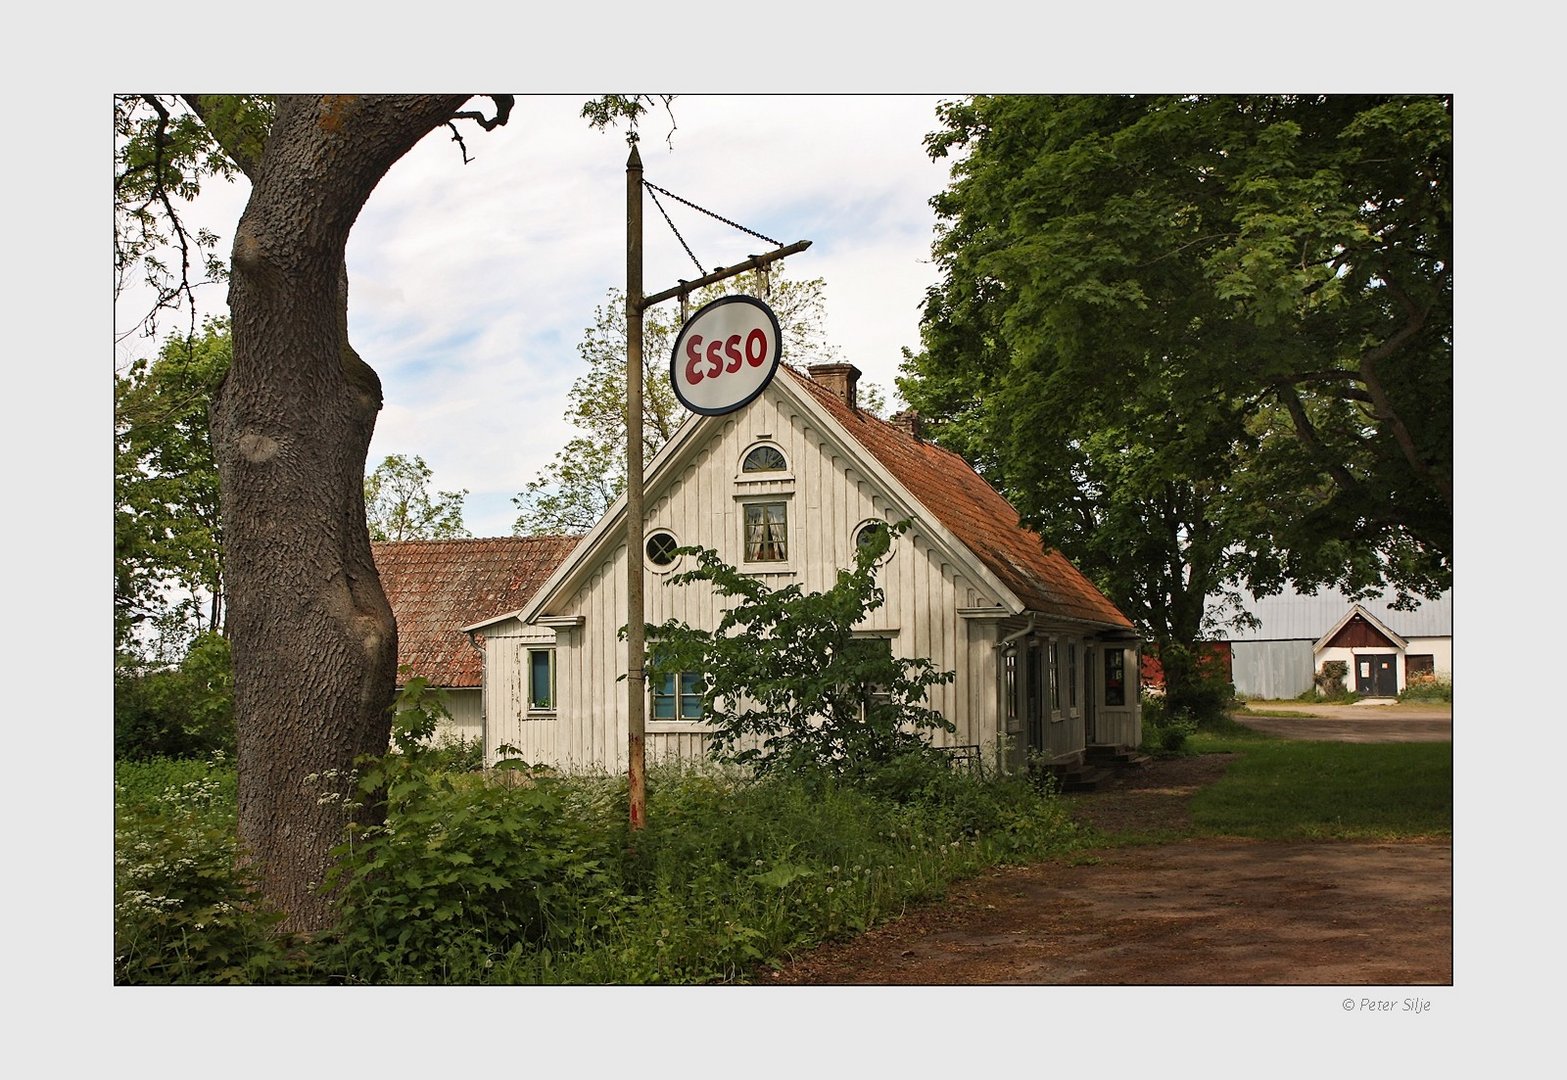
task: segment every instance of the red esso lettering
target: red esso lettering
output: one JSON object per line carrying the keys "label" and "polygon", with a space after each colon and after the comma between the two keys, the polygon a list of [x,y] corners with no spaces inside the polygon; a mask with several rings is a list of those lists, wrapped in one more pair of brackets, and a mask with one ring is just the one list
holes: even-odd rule
{"label": "red esso lettering", "polygon": [[693,385],[701,382],[704,376],[697,366],[701,363],[702,359],[700,348],[703,338],[699,335],[693,335],[688,339],[685,349],[688,359],[685,369],[686,380]]}
{"label": "red esso lettering", "polygon": [[688,338],[685,346],[686,362],[684,372],[687,383],[694,385],[704,381],[740,371],[744,363],[754,367],[761,367],[768,357],[769,347],[767,335],[761,328],[754,328],[743,338],[738,332],[725,339],[717,339],[704,343],[703,335],[693,334]]}

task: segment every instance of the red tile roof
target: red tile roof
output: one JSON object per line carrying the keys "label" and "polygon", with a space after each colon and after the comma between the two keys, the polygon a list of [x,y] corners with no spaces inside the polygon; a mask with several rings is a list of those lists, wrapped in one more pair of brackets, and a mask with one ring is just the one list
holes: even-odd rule
{"label": "red tile roof", "polygon": [[579,541],[577,537],[509,537],[483,539],[373,542],[373,557],[398,624],[398,664],[441,687],[480,687],[483,661],[460,627],[522,608]]}
{"label": "red tile roof", "polygon": [[1131,621],[1057,550],[1045,548],[1038,534],[1022,526],[1016,510],[957,454],[919,439],[892,424],[848,406],[841,398],[809,377],[786,367],[787,371],[946,528],[960,540],[1031,610],[1048,616],[1131,629]]}

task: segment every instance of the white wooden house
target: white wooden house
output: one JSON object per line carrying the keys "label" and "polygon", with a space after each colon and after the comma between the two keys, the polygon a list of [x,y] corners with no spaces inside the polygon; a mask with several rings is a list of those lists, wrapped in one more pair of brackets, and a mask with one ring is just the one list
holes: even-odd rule
{"label": "white wooden house", "polygon": [[[851,561],[862,530],[879,522],[912,521],[879,570],[887,601],[856,632],[886,640],[896,656],[929,658],[956,681],[933,689],[930,704],[956,725],[955,733],[936,733],[937,744],[1003,751],[1008,765],[1021,765],[1028,750],[1062,762],[1080,759],[1089,744],[1139,745],[1138,640],[1130,622],[1058,552],[1047,551],[1006,502],[958,456],[922,440],[912,414],[886,422],[856,408],[857,368],[839,364],[813,367],[808,375],[784,367],[763,393],[733,414],[690,417],[648,465],[645,503],[646,549],[635,553],[646,576],[646,621],[716,625],[720,608],[706,585],[665,586],[686,560],[669,554],[678,545],[713,547],[726,561],[779,587],[799,581],[807,590],[825,590]],[[527,760],[565,768],[622,770],[627,758],[626,647],[618,632],[626,624],[626,547],[623,497],[518,610],[463,627],[483,640],[486,750],[510,744]],[[702,674],[694,671],[649,687],[647,757],[701,757],[707,731],[694,693]]]}
{"label": "white wooden house", "polygon": [[438,739],[483,739],[485,731],[482,645],[462,631],[462,626],[484,616],[514,610],[533,596],[543,582],[576,545],[578,537],[507,537],[483,539],[422,540],[372,543],[372,552],[381,582],[398,624],[398,687],[403,686],[409,676],[421,676],[444,691],[452,719],[437,731]]}

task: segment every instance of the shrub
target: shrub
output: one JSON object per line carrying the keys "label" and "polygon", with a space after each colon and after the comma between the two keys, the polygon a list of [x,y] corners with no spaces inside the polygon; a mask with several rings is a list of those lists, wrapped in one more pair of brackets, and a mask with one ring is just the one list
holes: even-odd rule
{"label": "shrub", "polygon": [[1315,688],[1320,698],[1328,700],[1336,700],[1350,698],[1352,693],[1346,688],[1345,681],[1349,669],[1347,661],[1337,660],[1329,660],[1322,663],[1321,667],[1314,677]]}
{"label": "shrub", "polygon": [[276,931],[282,917],[257,903],[250,874],[235,865],[234,772],[220,759],[209,764],[161,761],[146,766],[127,764],[116,767],[114,899],[114,979],[117,984],[241,984],[288,981],[302,970],[303,962],[292,941]]}
{"label": "shrub", "polygon": [[178,668],[151,669],[117,659],[114,682],[114,751],[116,760],[149,760],[157,757],[202,759],[216,751],[234,752],[233,702],[229,642],[219,634],[205,633],[197,636]]}
{"label": "shrub", "polygon": [[1234,686],[1225,676],[1221,663],[1210,653],[1168,642],[1157,652],[1165,679],[1165,705],[1170,715],[1187,717],[1195,723],[1202,724],[1222,719],[1234,704]]}
{"label": "shrub", "polygon": [[1450,680],[1438,678],[1434,676],[1417,676],[1410,680],[1405,689],[1398,694],[1398,701],[1435,701],[1452,702],[1452,684]]}
{"label": "shrub", "polygon": [[696,568],[669,576],[668,584],[678,586],[704,581],[726,602],[716,630],[697,629],[675,619],[648,628],[650,676],[669,680],[700,671],[705,678],[701,699],[702,716],[712,725],[711,752],[717,758],[748,766],[761,776],[777,769],[799,773],[825,772],[847,777],[921,749],[930,730],[955,731],[955,725],[925,703],[930,686],[951,682],[955,673],[938,671],[929,659],[894,658],[888,641],[856,637],[854,628],[886,601],[875,579],[878,563],[908,522],[875,529],[857,550],[853,567],[839,571],[835,585],[823,592],[807,592],[797,583],[776,590],[727,564],[712,549],[679,548],[695,556]]}
{"label": "shrub", "polygon": [[[623,846],[623,837],[603,816],[584,816],[571,810],[571,785],[556,777],[505,769],[485,776],[447,772],[448,754],[429,743],[443,704],[424,678],[411,678],[399,694],[393,724],[394,752],[361,762],[357,796],[385,801],[385,823],[367,828],[351,823],[324,886],[339,893],[340,918],[325,965],[350,981],[430,981],[449,975],[454,964],[465,970],[516,947],[553,948],[582,940],[583,934],[617,906],[619,874],[606,854]],[[510,774],[520,782],[501,782]]]}

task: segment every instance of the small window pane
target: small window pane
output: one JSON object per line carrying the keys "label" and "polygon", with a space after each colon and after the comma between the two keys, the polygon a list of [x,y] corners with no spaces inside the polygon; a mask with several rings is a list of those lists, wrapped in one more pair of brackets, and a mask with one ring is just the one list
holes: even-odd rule
{"label": "small window pane", "polygon": [[661,676],[655,686],[653,700],[653,719],[670,720],[675,719],[675,677],[672,673]]}
{"label": "small window pane", "polygon": [[787,503],[767,503],[747,504],[745,508],[745,551],[747,561],[785,561],[787,557]]}
{"label": "small window pane", "polygon": [[554,707],[553,696],[553,675],[552,652],[545,650],[529,650],[529,699],[531,708],[550,709]]}
{"label": "small window pane", "polygon": [[680,719],[693,720],[701,720],[701,686],[702,678],[700,673],[683,671],[680,675]]}
{"label": "small window pane", "polygon": [[782,471],[786,469],[786,461],[783,454],[775,447],[764,445],[753,448],[747,455],[742,462],[742,471],[746,473]]}

